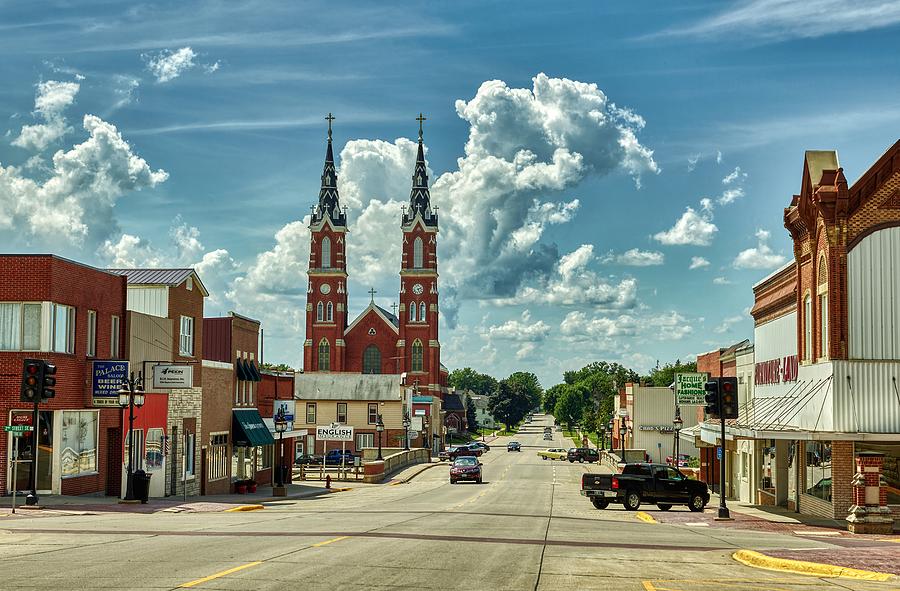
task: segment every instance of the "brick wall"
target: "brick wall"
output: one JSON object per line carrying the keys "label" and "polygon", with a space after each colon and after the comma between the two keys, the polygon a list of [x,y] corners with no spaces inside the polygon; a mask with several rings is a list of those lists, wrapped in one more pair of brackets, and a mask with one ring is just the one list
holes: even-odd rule
{"label": "brick wall", "polygon": [[[211,481],[207,480],[204,484],[205,494],[226,494],[230,492],[231,476],[231,435],[234,370],[206,366],[204,370],[204,383],[202,399],[202,421],[199,431],[197,447],[209,448],[211,434],[215,432],[229,432],[229,443],[227,447],[229,459],[226,465],[226,478]],[[198,465],[198,477],[202,473]]]}
{"label": "brick wall", "polygon": [[856,471],[854,452],[854,443],[850,441],[832,441],[832,493],[833,515],[836,519],[842,519],[847,517],[850,508],[853,504],[853,490],[851,483]]}
{"label": "brick wall", "polygon": [[[169,318],[174,320],[173,341],[173,356],[174,362],[191,363],[193,367],[193,387],[202,387],[202,367],[200,362],[203,358],[203,310],[204,296],[196,282],[192,282],[194,287],[190,290],[187,289],[187,280],[178,286],[169,287]],[[191,356],[179,356],[180,344],[180,316],[186,316],[194,318],[194,350]]]}
{"label": "brick wall", "polygon": [[[167,484],[166,489],[168,494],[177,496],[184,494],[184,487],[182,482],[183,460],[183,437],[186,426],[195,425],[196,441],[194,458],[195,472],[195,478],[187,480],[187,496],[199,495],[201,466],[200,462],[200,436],[203,432],[202,415],[202,399],[203,389],[196,387],[191,389],[171,390],[169,394],[167,435],[173,438],[171,442],[169,459],[166,471]],[[172,484],[172,474],[176,475],[173,488]]]}
{"label": "brick wall", "polygon": [[[400,364],[398,359],[391,359],[397,355],[398,332],[393,326],[388,324],[374,309],[370,309],[345,336],[346,345],[345,350],[345,371],[358,373],[362,372],[364,351],[371,345],[377,346],[381,355],[381,374],[394,374],[399,373]],[[374,331],[374,335],[369,332]]]}

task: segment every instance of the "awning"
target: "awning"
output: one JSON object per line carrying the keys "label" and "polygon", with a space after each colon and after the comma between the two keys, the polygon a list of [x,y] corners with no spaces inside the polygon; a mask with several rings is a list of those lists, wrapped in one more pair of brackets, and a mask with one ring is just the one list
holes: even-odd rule
{"label": "awning", "polygon": [[251,381],[260,382],[262,378],[254,361],[250,359],[246,364]]}
{"label": "awning", "polygon": [[253,447],[274,444],[274,439],[257,409],[250,408],[248,409],[234,409],[233,414],[232,429],[233,445],[236,447]]}
{"label": "awning", "polygon": [[237,375],[239,381],[249,381],[248,372],[245,363],[239,356],[236,360],[235,366]]}

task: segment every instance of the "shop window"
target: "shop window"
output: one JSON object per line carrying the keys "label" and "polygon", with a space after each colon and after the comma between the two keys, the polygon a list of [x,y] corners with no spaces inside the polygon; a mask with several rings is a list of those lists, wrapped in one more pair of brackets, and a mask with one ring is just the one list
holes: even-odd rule
{"label": "shop window", "polygon": [[52,335],[52,351],[63,353],[74,353],[75,335],[75,308],[60,304],[53,304],[53,311],[52,318],[53,322]]}
{"label": "shop window", "polygon": [[356,437],[356,449],[359,450],[366,448],[371,448],[375,447],[374,442],[374,434],[370,433],[359,433]]}
{"label": "shop window", "polygon": [[227,452],[228,438],[228,433],[224,432],[222,433],[215,433],[210,435],[210,444],[208,456],[208,469],[208,481],[219,480],[227,477],[228,461],[229,457]]}
{"label": "shop window", "polygon": [[316,403],[307,403],[306,408],[306,423],[311,425],[316,424]]}
{"label": "shop window", "polygon": [[343,424],[347,424],[347,403],[337,403],[336,416],[336,422]]}
{"label": "shop window", "polygon": [[832,469],[831,444],[827,442],[807,442],[805,454],[805,489],[806,494],[828,501],[832,501]]}
{"label": "shop window", "polygon": [[371,344],[364,350],[363,361],[363,374],[381,374],[381,354],[379,349],[376,345]]}
{"label": "shop window", "polygon": [[330,371],[330,346],[328,340],[323,338],[320,342],[318,348],[318,370],[323,371]]}
{"label": "shop window", "polygon": [[160,428],[150,428],[147,432],[147,438],[145,448],[145,463],[144,468],[151,471],[161,469],[163,465],[164,454],[163,453],[163,445],[164,431]]}
{"label": "shop window", "polygon": [[93,358],[96,354],[96,321],[97,315],[95,310],[88,310],[87,321],[87,334],[86,355]]}
{"label": "shop window", "polygon": [[416,339],[413,343],[412,348],[411,371],[415,372],[419,372],[423,371],[423,357],[424,355],[423,346],[420,340]]}
{"label": "shop window", "polygon": [[189,478],[194,476],[195,472],[195,462],[196,444],[195,433],[187,433],[184,439],[184,448],[185,458],[183,470],[185,477]]}
{"label": "shop window", "polygon": [[194,348],[194,317],[181,316],[180,325],[180,335],[179,354],[183,356],[192,356]]}
{"label": "shop window", "polygon": [[866,452],[875,452],[884,454],[884,461],[882,474],[883,478],[886,483],[887,495],[887,503],[890,505],[900,505],[900,444],[894,443],[855,443],[855,453]]}
{"label": "shop window", "polygon": [[368,416],[367,423],[373,425],[377,424],[378,418],[378,403],[369,403],[368,406],[368,410],[367,414]]}
{"label": "shop window", "polygon": [[257,471],[269,469],[273,467],[274,446],[270,444],[259,447],[257,452],[256,459],[257,459],[256,466]]}
{"label": "shop window", "polygon": [[62,477],[73,477],[97,472],[98,411],[62,411],[61,448],[60,456],[61,468]]}

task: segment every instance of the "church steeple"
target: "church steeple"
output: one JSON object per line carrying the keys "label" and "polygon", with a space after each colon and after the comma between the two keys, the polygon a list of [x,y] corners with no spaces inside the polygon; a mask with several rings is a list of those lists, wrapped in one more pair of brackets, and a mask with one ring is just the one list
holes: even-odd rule
{"label": "church steeple", "polygon": [[334,226],[346,226],[346,216],[340,205],[337,184],[337,178],[334,160],[332,142],[332,122],[335,118],[330,112],[326,118],[328,122],[328,134],[327,147],[323,173],[321,179],[321,186],[317,205],[313,211],[311,223],[316,224],[321,222],[327,215]]}
{"label": "church steeple", "polygon": [[424,156],[423,135],[423,123],[426,119],[421,112],[416,119],[419,123],[418,152],[412,182],[409,207],[404,211],[402,224],[406,226],[414,220],[417,214],[420,215],[425,225],[429,227],[436,227],[438,223],[437,214],[431,210],[427,170]]}

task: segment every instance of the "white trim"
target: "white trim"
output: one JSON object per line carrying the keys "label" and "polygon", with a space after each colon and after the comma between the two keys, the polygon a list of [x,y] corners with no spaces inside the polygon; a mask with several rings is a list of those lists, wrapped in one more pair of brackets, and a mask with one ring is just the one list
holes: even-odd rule
{"label": "white trim", "polygon": [[348,326],[344,333],[346,335],[367,315],[370,310],[372,310],[388,325],[392,328],[395,333],[399,335],[399,330],[374,304],[370,303],[368,307]]}
{"label": "white trim", "polygon": [[228,363],[222,362],[203,359],[202,362],[202,367],[206,367],[220,369],[233,370],[234,368],[233,363]]}

